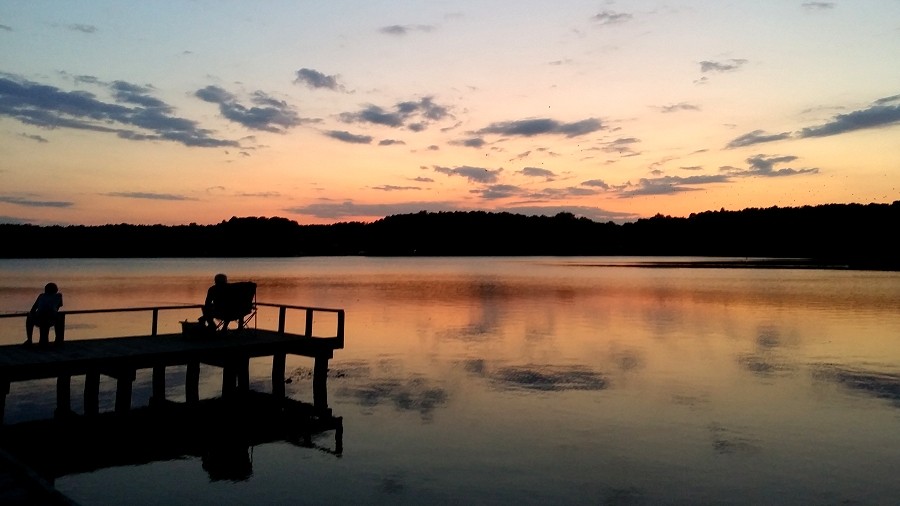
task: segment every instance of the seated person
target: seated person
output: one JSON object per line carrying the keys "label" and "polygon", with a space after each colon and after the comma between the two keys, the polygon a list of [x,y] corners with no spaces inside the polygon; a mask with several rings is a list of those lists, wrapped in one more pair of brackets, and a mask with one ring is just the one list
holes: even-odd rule
{"label": "seated person", "polygon": [[60,331],[58,313],[59,309],[63,304],[62,294],[60,293],[56,284],[51,282],[46,284],[43,293],[39,294],[26,318],[26,333],[27,339],[24,344],[31,345],[33,341],[33,330],[36,325],[39,329],[39,343],[44,344],[49,343],[49,331],[52,326],[56,335],[58,338]]}
{"label": "seated person", "polygon": [[[223,319],[223,306],[225,297],[226,287],[228,283],[227,276],[221,273],[214,276],[214,285],[209,287],[202,311],[202,315],[200,321],[205,323],[209,330],[216,330],[215,318]],[[223,329],[227,329],[229,321],[225,320],[223,325]]]}

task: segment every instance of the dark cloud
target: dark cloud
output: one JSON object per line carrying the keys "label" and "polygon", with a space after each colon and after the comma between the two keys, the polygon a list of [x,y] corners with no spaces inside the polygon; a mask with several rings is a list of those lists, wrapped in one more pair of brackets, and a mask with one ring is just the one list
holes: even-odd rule
{"label": "dark cloud", "polygon": [[661,112],[666,113],[672,113],[680,111],[699,111],[700,107],[696,105],[682,102],[683,103],[674,104],[660,107]]}
{"label": "dark cloud", "polygon": [[0,202],[21,206],[29,207],[56,208],[67,208],[75,205],[71,202],[63,201],[46,201],[11,195],[0,195]]}
{"label": "dark cloud", "polygon": [[8,31],[10,32],[14,30],[9,26],[0,24],[0,30],[4,31]]}
{"label": "dark cloud", "polygon": [[787,139],[791,137],[790,132],[784,132],[776,134],[768,134],[761,130],[756,130],[740,136],[734,139],[727,144],[726,148],[731,149],[739,147],[743,147],[757,144]]}
{"label": "dark cloud", "polygon": [[572,123],[564,123],[548,118],[538,118],[522,120],[493,123],[475,133],[482,134],[494,134],[531,137],[532,136],[550,134],[561,134],[571,138],[597,131],[604,128],[599,120],[591,118]]}
{"label": "dark cloud", "polygon": [[768,156],[760,154],[746,159],[750,167],[745,171],[731,172],[731,175],[744,176],[757,176],[774,177],[789,176],[801,174],[813,174],[818,173],[818,169],[814,168],[795,169],[791,168],[784,168],[776,170],[774,165],[785,163],[789,163],[798,159],[798,157],[789,155],[785,156]]}
{"label": "dark cloud", "polygon": [[630,138],[620,138],[610,142],[605,143],[601,149],[605,152],[612,153],[618,153],[624,155],[633,155],[638,154],[632,149],[632,145],[640,143],[640,139],[628,137]]}
{"label": "dark cloud", "polygon": [[389,25],[379,29],[379,32],[390,35],[399,36],[403,36],[408,34],[411,32],[425,32],[425,33],[433,31],[436,27],[429,25]]}
{"label": "dark cloud", "polygon": [[287,129],[301,124],[302,121],[292,107],[283,101],[277,100],[260,91],[256,91],[251,95],[250,100],[254,105],[249,107],[240,104],[232,94],[219,87],[211,85],[195,92],[195,96],[207,102],[218,104],[220,112],[223,116],[232,121],[251,129],[278,133],[282,133]]}
{"label": "dark cloud", "polygon": [[371,187],[376,190],[387,191],[395,191],[416,190],[420,190],[423,188],[416,186],[407,186],[385,185],[380,185],[382,186]]}
{"label": "dark cloud", "polygon": [[451,168],[435,166],[433,170],[437,172],[445,174],[449,176],[460,176],[465,178],[474,183],[493,183],[497,181],[499,175],[503,169],[490,170],[485,168],[466,166]]}
{"label": "dark cloud", "polygon": [[590,180],[582,182],[581,185],[586,186],[600,188],[604,190],[609,190],[611,186],[602,180],[598,179],[593,179],[595,180]]}
{"label": "dark cloud", "polygon": [[33,140],[39,143],[47,143],[49,142],[45,137],[38,135],[26,134],[22,133],[21,136],[28,139]]}
{"label": "dark cloud", "polygon": [[302,68],[296,72],[296,78],[294,82],[303,84],[312,89],[327,89],[335,91],[339,91],[345,89],[338,82],[336,75],[325,75],[324,73],[308,68]]}
{"label": "dark cloud", "polygon": [[102,194],[104,196],[128,198],[133,199],[156,200],[174,201],[197,200],[195,199],[180,195],[159,193],[141,192],[111,192]]}
{"label": "dark cloud", "polygon": [[333,130],[325,132],[325,135],[344,142],[358,144],[369,144],[373,141],[373,137],[366,135],[359,135],[344,131]]}
{"label": "dark cloud", "polygon": [[378,142],[379,146],[401,145],[405,145],[405,142],[401,140],[389,139],[384,139]]}
{"label": "dark cloud", "polygon": [[71,24],[66,27],[70,30],[76,31],[88,34],[92,34],[97,32],[97,27],[92,25],[82,24]]}
{"label": "dark cloud", "polygon": [[426,177],[420,177],[422,176],[411,179],[413,180],[413,181],[425,183],[433,183],[434,179]]}
{"label": "dark cloud", "polygon": [[68,128],[115,134],[124,139],[139,140],[169,140],[193,147],[210,147],[237,146],[237,142],[213,138],[211,131],[200,128],[196,122],[172,115],[172,108],[160,101],[148,96],[149,89],[118,81],[109,87],[117,101],[138,105],[133,107],[103,101],[87,91],[65,91],[55,87],[36,83],[13,76],[0,74],[0,115],[13,118],[23,123],[49,129]]}
{"label": "dark cloud", "polygon": [[531,177],[538,177],[543,178],[547,181],[551,181],[555,179],[556,175],[553,171],[541,168],[533,167],[524,167],[519,173],[526,176]]}
{"label": "dark cloud", "polygon": [[483,138],[479,137],[475,137],[457,141],[451,141],[450,144],[455,145],[460,145],[466,147],[480,148],[484,146],[486,142]]}
{"label": "dark cloud", "polygon": [[802,138],[830,136],[865,129],[884,127],[900,123],[900,105],[884,105],[897,101],[898,95],[881,99],[868,108],[834,116],[831,121],[819,126],[804,128],[797,134]]}
{"label": "dark cloud", "polygon": [[519,187],[514,185],[502,184],[492,184],[478,189],[472,190],[472,193],[478,194],[482,198],[486,200],[504,199],[512,197],[523,196],[526,192]]}
{"label": "dark cloud", "polygon": [[634,17],[628,13],[621,13],[610,11],[603,11],[591,17],[593,18],[591,19],[601,25],[609,25],[621,23],[628,21]]}
{"label": "dark cloud", "polygon": [[727,72],[736,70],[747,63],[747,59],[729,59],[721,62],[713,61],[700,61],[701,72],[705,73],[710,72]]}
{"label": "dark cloud", "polygon": [[415,101],[406,101],[397,103],[389,111],[377,105],[369,105],[361,111],[353,113],[342,113],[339,118],[346,123],[369,123],[397,128],[405,125],[409,129],[416,132],[424,130],[430,123],[442,120],[451,116],[448,108],[434,103],[433,97],[425,97]]}
{"label": "dark cloud", "polygon": [[656,178],[642,178],[637,185],[628,184],[618,189],[621,197],[628,197],[644,195],[665,195],[700,190],[694,186],[728,182],[731,176],[722,174],[720,175],[690,176],[689,177],[667,176]]}
{"label": "dark cloud", "polygon": [[824,2],[817,1],[813,2],[806,2],[802,4],[802,7],[809,10],[825,10],[834,8],[836,4],[833,2]]}

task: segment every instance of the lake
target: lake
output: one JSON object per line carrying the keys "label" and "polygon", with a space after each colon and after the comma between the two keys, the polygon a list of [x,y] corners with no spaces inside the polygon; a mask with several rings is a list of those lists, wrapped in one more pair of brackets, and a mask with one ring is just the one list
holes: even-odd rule
{"label": "lake", "polygon": [[[337,452],[335,431],[319,433],[306,445],[286,440],[250,445],[248,475],[234,480],[212,477],[198,457],[184,456],[139,464],[113,466],[56,478],[56,488],[82,505],[489,504],[493,505],[558,504],[896,504],[900,494],[900,273],[804,269],[716,268],[686,268],[694,259],[652,259],[673,262],[671,267],[636,258],[412,258],[318,257],[265,259],[116,259],[0,260],[0,312],[26,311],[47,281],[57,282],[68,310],[201,303],[215,273],[226,272],[231,281],[256,281],[258,301],[346,309],[346,346],[329,362],[328,405],[343,421],[342,448]],[[5,416],[7,425],[52,417],[55,401],[54,380],[12,384]],[[66,340],[146,333],[150,322],[127,314],[69,316]],[[286,395],[310,402],[312,359],[288,356]],[[21,319],[0,319],[0,344],[17,344],[25,338]],[[268,392],[272,361],[251,361],[251,388]],[[220,371],[210,367],[202,370],[201,397],[215,399],[220,393]],[[200,316],[196,309],[161,315],[159,332],[179,332],[179,320]],[[150,390],[150,371],[140,371],[134,385],[133,405],[146,405]],[[101,411],[113,409],[115,381],[101,380]],[[78,378],[73,378],[73,410],[81,410]],[[183,397],[184,384],[168,383],[171,398]]]}

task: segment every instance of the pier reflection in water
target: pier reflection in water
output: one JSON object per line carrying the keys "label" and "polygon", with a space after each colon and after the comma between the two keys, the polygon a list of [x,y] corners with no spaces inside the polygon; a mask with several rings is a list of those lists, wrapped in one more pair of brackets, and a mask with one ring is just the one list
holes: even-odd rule
{"label": "pier reflection in water", "polygon": [[[240,481],[250,478],[253,472],[253,448],[266,443],[283,442],[299,447],[310,448],[340,457],[343,451],[343,418],[334,416],[329,409],[319,409],[310,404],[265,393],[249,391],[227,398],[206,399],[195,403],[179,403],[171,402],[135,409],[125,413],[109,412],[91,416],[74,415],[45,420],[34,420],[5,426],[0,434],[0,445],[51,483],[60,477],[114,467],[140,465],[158,461],[169,461],[193,457],[199,458],[210,479]],[[333,433],[333,441],[326,445],[325,437]]]}

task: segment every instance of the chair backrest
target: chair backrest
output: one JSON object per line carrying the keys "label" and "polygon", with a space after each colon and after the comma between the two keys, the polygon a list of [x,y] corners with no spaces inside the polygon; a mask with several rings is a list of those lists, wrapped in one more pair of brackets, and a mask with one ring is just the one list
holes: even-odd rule
{"label": "chair backrest", "polygon": [[218,316],[223,319],[230,320],[236,320],[244,317],[250,314],[254,311],[256,290],[257,286],[255,282],[236,282],[225,285],[222,300],[216,302]]}

